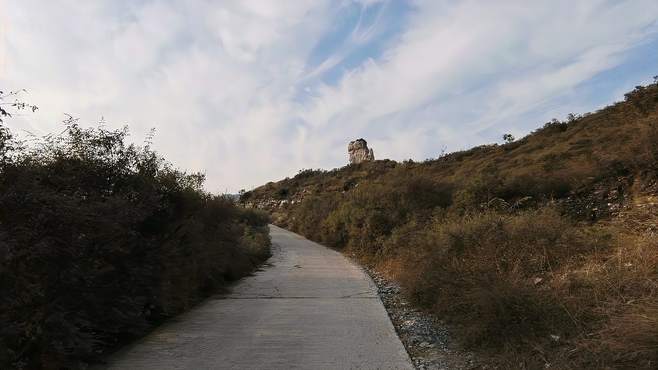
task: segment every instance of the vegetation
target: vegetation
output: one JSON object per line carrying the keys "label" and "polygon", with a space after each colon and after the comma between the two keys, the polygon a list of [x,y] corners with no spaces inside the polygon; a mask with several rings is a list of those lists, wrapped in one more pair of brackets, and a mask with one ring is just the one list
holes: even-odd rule
{"label": "vegetation", "polygon": [[242,202],[269,209],[276,223],[352,255],[399,281],[407,294],[419,306],[447,320],[464,343],[489,362],[501,368],[612,368],[655,369],[658,363],[658,245],[654,235],[658,228],[658,83],[630,91],[624,101],[584,116],[570,114],[566,121],[553,120],[519,141],[506,135],[504,145],[487,145],[421,162],[376,161],[327,171],[302,171],[296,176],[243,193]]}
{"label": "vegetation", "polygon": [[202,191],[204,175],[196,173],[190,174],[175,169],[147,146],[140,147],[126,143],[127,130],[85,129],[70,119],[61,135],[48,137],[28,145],[15,139],[7,128],[0,126],[0,292],[0,368],[77,368],[124,343],[145,333],[156,324],[189,308],[230,281],[247,274],[269,255],[268,217],[265,213],[238,208],[227,198]]}

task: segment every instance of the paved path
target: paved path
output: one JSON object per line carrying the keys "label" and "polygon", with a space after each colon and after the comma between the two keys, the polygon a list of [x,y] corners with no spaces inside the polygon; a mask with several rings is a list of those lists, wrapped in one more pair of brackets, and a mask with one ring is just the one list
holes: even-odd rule
{"label": "paved path", "polygon": [[377,293],[375,285],[365,273],[339,253],[272,225],[273,256],[262,271],[239,282],[228,295],[213,297],[193,310],[172,320],[132,346],[112,357],[107,368],[114,369],[377,369],[412,369],[408,356],[397,336]]}

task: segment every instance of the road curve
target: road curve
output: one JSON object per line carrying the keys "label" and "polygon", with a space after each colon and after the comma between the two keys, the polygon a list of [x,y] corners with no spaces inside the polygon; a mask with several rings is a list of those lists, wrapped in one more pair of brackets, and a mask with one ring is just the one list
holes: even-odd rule
{"label": "road curve", "polygon": [[406,351],[397,336],[377,293],[375,285],[363,271],[339,253],[272,225],[273,256],[262,270],[235,285],[230,294],[215,296],[192,310],[170,321],[136,343],[111,357],[103,368],[112,369],[365,369],[413,369]]}

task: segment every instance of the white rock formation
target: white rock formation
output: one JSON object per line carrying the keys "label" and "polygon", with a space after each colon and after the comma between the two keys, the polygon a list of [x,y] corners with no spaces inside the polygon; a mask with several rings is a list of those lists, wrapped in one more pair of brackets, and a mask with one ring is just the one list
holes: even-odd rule
{"label": "white rock formation", "polygon": [[348,146],[349,160],[350,164],[357,164],[366,161],[374,161],[375,159],[373,150],[368,148],[367,143],[364,139],[361,138],[354,141],[351,141]]}

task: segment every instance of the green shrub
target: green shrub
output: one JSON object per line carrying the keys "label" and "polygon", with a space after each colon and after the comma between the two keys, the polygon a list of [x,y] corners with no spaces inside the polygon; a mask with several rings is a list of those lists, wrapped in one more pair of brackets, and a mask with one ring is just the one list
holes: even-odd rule
{"label": "green shrub", "polygon": [[12,145],[0,167],[0,292],[0,368],[77,367],[78,361],[90,361],[107,351],[144,333],[155,324],[190,307],[228,281],[244,276],[268,256],[267,215],[237,208],[229,199],[210,195],[202,191],[203,175],[179,172],[149,149],[126,144],[127,130],[83,129],[74,122],[68,122],[65,135],[48,138],[30,148]]}

